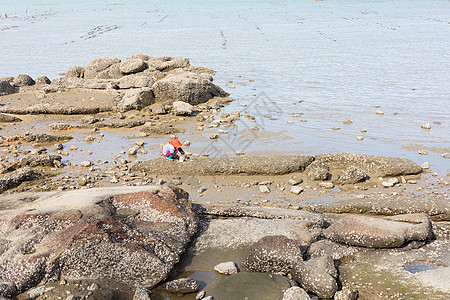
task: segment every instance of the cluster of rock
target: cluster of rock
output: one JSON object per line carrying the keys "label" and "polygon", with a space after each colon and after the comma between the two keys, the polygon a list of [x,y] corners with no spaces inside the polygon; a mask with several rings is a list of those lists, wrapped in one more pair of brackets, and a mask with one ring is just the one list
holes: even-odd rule
{"label": "cluster of rock", "polygon": [[176,102],[177,114],[185,114],[186,108],[184,103],[191,105],[195,105],[206,102],[215,97],[225,97],[230,95],[212,82],[213,71],[207,68],[190,66],[189,59],[181,57],[153,57],[142,54],[135,54],[123,60],[117,58],[107,57],[95,58],[84,67],[76,66],[70,67],[63,77],[51,81],[46,77],[40,77],[34,80],[29,76],[21,74],[14,78],[10,77],[0,78],[0,95],[6,95],[20,91],[21,87],[35,86],[46,93],[58,91],[75,90],[102,90],[110,92],[115,95],[116,109],[120,111],[127,111],[131,109],[141,109],[154,103],[171,104]]}
{"label": "cluster of rock", "polygon": [[137,188],[104,188],[63,193],[32,194],[33,201],[28,203],[21,200],[24,196],[19,194],[2,200],[10,205],[11,209],[0,210],[0,296],[11,297],[32,287],[39,283],[63,279],[111,279],[117,282],[133,286],[144,285],[150,289],[166,278],[174,265],[179,259],[197,228],[197,217],[190,208],[186,192],[177,188],[147,187]]}

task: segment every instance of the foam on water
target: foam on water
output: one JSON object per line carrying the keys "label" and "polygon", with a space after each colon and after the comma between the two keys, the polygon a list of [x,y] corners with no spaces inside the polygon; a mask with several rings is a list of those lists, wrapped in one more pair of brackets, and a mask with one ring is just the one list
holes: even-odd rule
{"label": "foam on water", "polygon": [[[124,58],[135,53],[143,53],[155,56],[167,55],[190,57],[192,65],[206,66],[218,71],[214,79],[238,100],[226,109],[242,109],[244,114],[256,115],[256,123],[247,123],[248,128],[257,125],[265,131],[285,134],[285,138],[257,139],[245,147],[248,153],[262,150],[273,151],[311,153],[348,151],[382,155],[403,156],[420,163],[426,160],[445,170],[449,164],[436,152],[450,152],[450,82],[450,38],[448,1],[333,1],[199,1],[90,1],[23,0],[1,5],[0,36],[2,40],[0,76],[24,73],[34,77],[44,74],[53,79],[73,65],[85,66],[93,57],[108,56]],[[425,157],[417,155],[417,150],[405,149],[408,145],[439,149]],[[242,139],[229,139],[225,148],[230,153],[242,149]],[[422,123],[432,123],[431,130],[420,129]],[[300,118],[292,118],[291,112],[303,113]],[[343,119],[352,119],[352,124],[342,124]],[[363,135],[365,140],[357,141],[356,135]],[[376,115],[375,110],[382,110],[385,115]],[[337,131],[330,130],[334,125],[342,128]],[[365,127],[368,133],[360,132]]]}

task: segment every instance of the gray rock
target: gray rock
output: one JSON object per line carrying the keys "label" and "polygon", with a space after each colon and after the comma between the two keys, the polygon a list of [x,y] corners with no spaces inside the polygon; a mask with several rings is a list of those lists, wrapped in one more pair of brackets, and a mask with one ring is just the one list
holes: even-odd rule
{"label": "gray rock", "polygon": [[65,74],[66,77],[68,77],[83,78],[84,76],[84,68],[80,66],[71,66]]}
{"label": "gray rock", "polygon": [[268,187],[264,185],[260,185],[259,188],[260,193],[269,193],[271,192],[269,188],[270,187]]}
{"label": "gray rock", "polygon": [[300,184],[304,181],[300,178],[291,178],[288,180],[288,184],[293,186],[296,185]]}
{"label": "gray rock", "polygon": [[214,270],[222,274],[230,275],[238,273],[238,269],[235,263],[233,262],[223,262],[225,263],[221,263],[215,266],[214,265]]}
{"label": "gray rock", "polygon": [[391,177],[403,175],[417,174],[423,171],[420,166],[410,160],[404,158],[377,156],[366,155],[354,153],[329,153],[327,154],[320,154],[315,156],[315,161],[324,163],[331,168],[340,169],[344,166],[353,166],[371,177]]}
{"label": "gray rock", "polygon": [[33,300],[31,299],[35,299],[41,296],[45,293],[54,289],[56,287],[49,287],[41,286],[30,290],[27,292],[28,296],[28,299]]}
{"label": "gray rock", "polygon": [[304,191],[304,189],[298,186],[292,186],[290,190],[291,193],[299,195],[297,194],[299,194]]}
{"label": "gray rock", "polygon": [[16,76],[12,83],[13,86],[17,86],[19,87],[26,86],[30,86],[35,84],[35,81],[28,75],[24,74],[20,74]]}
{"label": "gray rock", "polygon": [[149,107],[153,114],[158,115],[165,114],[168,112],[165,109],[164,105],[157,103],[150,105],[150,107]]}
{"label": "gray rock", "polygon": [[308,177],[312,180],[317,181],[322,180],[326,180],[330,177],[329,170],[329,166],[326,164],[320,161],[313,161],[306,169],[305,171]]}
{"label": "gray rock", "polygon": [[173,110],[175,115],[180,116],[189,116],[191,115],[193,111],[193,107],[191,104],[181,101],[174,101],[173,104]]}
{"label": "gray rock", "polygon": [[134,75],[128,75],[121,78],[117,81],[117,85],[120,89],[141,88],[150,88],[154,85],[154,81],[148,77],[144,76]]}
{"label": "gray rock", "polygon": [[97,74],[95,78],[100,79],[119,79],[123,77],[124,75],[120,70],[120,63],[115,63],[111,65],[111,66]]}
{"label": "gray rock", "polygon": [[128,155],[136,155],[139,149],[137,147],[133,147],[131,148],[127,151],[128,153]]}
{"label": "gray rock", "polygon": [[[6,282],[0,281],[0,296],[11,298],[17,294],[18,292],[16,286],[13,282]],[[1,251],[0,253],[1,255]]]}
{"label": "gray rock", "polygon": [[107,69],[114,64],[119,63],[120,63],[120,59],[116,58],[108,57],[97,57],[99,58],[95,58],[90,62],[87,65],[84,69],[84,78],[88,79],[90,78],[94,78],[101,72]]}
{"label": "gray rock", "polygon": [[200,286],[200,285],[196,280],[189,278],[180,278],[166,283],[166,290],[171,293],[182,294],[193,293],[197,292]]}
{"label": "gray rock", "polygon": [[306,291],[300,287],[296,286],[292,286],[294,287],[291,287],[284,292],[282,300],[310,300],[310,298]]}
{"label": "gray rock", "polygon": [[51,80],[46,76],[42,75],[42,76],[37,77],[35,81],[36,83],[36,85],[41,85],[39,86],[51,84]]}
{"label": "gray rock", "polygon": [[171,58],[168,60],[164,61],[156,66],[156,69],[160,71],[167,72],[171,70],[181,68],[190,66],[189,65],[189,61],[187,58],[181,57],[177,57],[175,58]]}
{"label": "gray rock", "polygon": [[385,187],[392,187],[399,183],[398,179],[396,178],[390,178],[389,180],[381,182],[383,183],[381,184]]}
{"label": "gray rock", "polygon": [[23,120],[19,118],[11,115],[0,113],[0,123],[7,123],[20,122]]}
{"label": "gray rock", "polygon": [[282,235],[278,235],[276,236],[266,236],[253,245],[245,262],[246,267],[251,271],[273,273],[280,273],[287,274],[296,263],[303,260],[302,255],[301,245],[300,241],[290,239]]}
{"label": "gray rock", "polygon": [[151,292],[142,286],[138,286],[136,289],[132,300],[151,300],[149,295]]}
{"label": "gray rock", "polygon": [[365,173],[356,167],[354,166],[347,166],[342,172],[337,175],[337,179],[336,182],[340,184],[353,184],[364,181],[369,178],[368,177]]}
{"label": "gray rock", "polygon": [[212,300],[215,298],[212,296],[206,296],[206,297],[202,299],[206,300]]}
{"label": "gray rock", "polygon": [[14,86],[12,86],[9,82],[0,80],[0,96],[15,93],[16,90]]}
{"label": "gray rock", "polygon": [[399,247],[410,241],[424,241],[428,239],[430,235],[430,224],[427,222],[416,224],[412,224],[362,216],[349,215],[340,219],[325,230],[324,231],[325,237],[335,242],[344,243],[349,245],[376,248],[390,248]]}
{"label": "gray rock", "polygon": [[327,257],[321,257],[312,259],[305,262],[301,262],[294,266],[291,272],[292,277],[304,290],[315,294],[321,298],[329,299],[333,297],[338,288],[336,279],[337,277],[337,271],[331,258]]}
{"label": "gray rock", "polygon": [[430,167],[429,163],[428,162],[424,162],[421,166],[421,168],[425,169],[429,169]]}
{"label": "gray rock", "polygon": [[141,72],[148,68],[148,67],[147,63],[143,60],[138,58],[134,58],[130,59],[125,59],[122,63],[121,61],[119,69],[122,73],[126,74],[129,74]]}
{"label": "gray rock", "polygon": [[24,167],[4,175],[0,175],[0,192],[2,192],[15,187],[19,186],[22,182],[29,181],[40,178],[41,176],[40,174],[28,167]]}
{"label": "gray rock", "polygon": [[155,95],[156,101],[168,104],[170,104],[176,101],[182,101],[194,105],[207,102],[210,99],[216,96],[221,97],[225,97],[229,95],[219,87],[200,75],[194,73],[184,72],[184,73],[168,76],[156,82],[153,86],[153,90]]}
{"label": "gray rock", "polygon": [[62,150],[64,148],[63,144],[59,143],[55,144],[54,145],[55,150]]}
{"label": "gray rock", "polygon": [[160,158],[148,160],[142,163],[137,164],[133,167],[138,171],[144,171],[150,174],[179,175],[199,175],[197,174],[208,175],[218,174],[225,175],[239,174],[256,175],[279,175],[303,171],[307,165],[309,165],[313,159],[313,156],[301,155],[272,155],[270,156],[244,156],[222,157],[216,157],[200,158],[193,160],[188,160],[182,164],[174,164],[166,159]]}
{"label": "gray rock", "polygon": [[206,292],[204,291],[202,291],[198,293],[195,298],[197,300],[203,299],[206,295]]}
{"label": "gray rock", "polygon": [[7,76],[3,77],[0,77],[0,81],[5,81],[11,84],[12,84],[12,83],[14,79],[14,77],[12,76]]}
{"label": "gray rock", "polygon": [[82,167],[89,167],[93,164],[92,163],[91,161],[83,161],[78,164]]}
{"label": "gray rock", "polygon": [[341,259],[354,254],[360,250],[357,248],[348,246],[336,243],[326,239],[322,240],[312,243],[309,248],[308,253],[310,258],[315,258],[324,256],[328,256],[335,260],[341,260]]}
{"label": "gray rock", "polygon": [[319,185],[321,188],[328,189],[332,189],[334,188],[334,184],[330,182],[320,182]]}
{"label": "gray rock", "polygon": [[148,88],[142,88],[138,89],[133,89],[126,91],[117,105],[118,111],[125,112],[132,109],[137,109],[139,110],[153,103],[154,103],[154,96],[152,90]]}

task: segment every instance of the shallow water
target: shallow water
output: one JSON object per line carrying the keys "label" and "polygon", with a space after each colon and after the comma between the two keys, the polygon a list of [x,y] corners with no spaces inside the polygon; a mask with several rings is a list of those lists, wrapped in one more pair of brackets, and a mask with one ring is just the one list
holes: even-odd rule
{"label": "shallow water", "polygon": [[[243,109],[244,114],[256,115],[256,123],[242,121],[229,139],[213,143],[206,141],[199,145],[213,155],[229,155],[240,149],[254,154],[269,151],[309,153],[352,151],[361,153],[407,157],[419,163],[429,161],[432,167],[444,171],[449,169],[449,161],[442,158],[441,153],[450,152],[450,82],[450,38],[448,1],[331,1],[124,1],[112,3],[107,1],[88,1],[25,0],[2,4],[0,11],[0,38],[8,45],[0,47],[0,76],[26,73],[34,77],[44,74],[53,79],[73,65],[85,66],[93,57],[103,56],[126,57],[134,53],[190,57],[192,65],[206,66],[218,71],[214,80],[238,100],[225,110]],[[274,135],[267,137],[247,133],[254,125]],[[416,149],[429,149],[429,155],[425,157],[418,154]],[[431,130],[420,129],[422,123],[431,123]],[[303,113],[300,118],[290,116],[294,112]],[[345,118],[353,121],[348,125],[341,123]],[[375,110],[382,110],[385,115],[376,115]],[[361,142],[355,138],[359,135],[365,136]],[[339,126],[341,130],[333,131],[332,126]],[[360,132],[364,127],[368,133]]]}

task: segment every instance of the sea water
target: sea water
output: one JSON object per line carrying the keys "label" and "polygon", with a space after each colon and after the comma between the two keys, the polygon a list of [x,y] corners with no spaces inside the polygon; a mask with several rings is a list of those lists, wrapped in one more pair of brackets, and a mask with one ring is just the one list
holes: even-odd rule
{"label": "sea water", "polygon": [[[412,0],[386,1],[327,0],[323,1],[235,1],[202,0],[116,1],[23,0],[19,1],[2,1],[0,8],[0,76],[14,76],[21,73],[33,76],[46,75],[53,79],[73,65],[85,66],[93,57],[110,56],[123,59],[135,53],[142,53],[154,56],[182,56],[190,58],[192,65],[204,66],[216,70],[215,82],[229,92],[235,100],[225,111],[241,109],[244,115],[256,116],[255,123],[242,119],[236,128],[230,128],[228,136],[217,142],[204,142],[204,149],[214,155],[229,155],[240,149],[250,153],[298,153],[349,152],[407,157],[419,163],[429,161],[434,169],[449,170],[449,160],[441,157],[442,152],[450,152],[450,6],[447,0],[419,1]],[[428,157],[419,155],[418,149],[429,149]],[[431,123],[431,130],[421,129],[422,123]],[[352,124],[343,124],[343,119],[350,119]],[[301,117],[293,117],[291,113],[301,113]],[[384,111],[383,115],[375,114],[376,110]],[[355,136],[363,136],[364,140],[357,140]],[[260,131],[250,130],[257,125]],[[341,130],[331,130],[336,125]]]}

